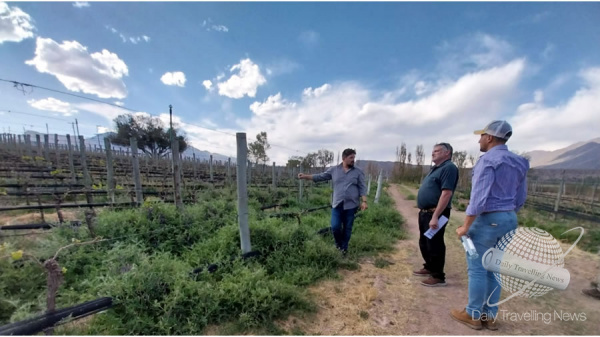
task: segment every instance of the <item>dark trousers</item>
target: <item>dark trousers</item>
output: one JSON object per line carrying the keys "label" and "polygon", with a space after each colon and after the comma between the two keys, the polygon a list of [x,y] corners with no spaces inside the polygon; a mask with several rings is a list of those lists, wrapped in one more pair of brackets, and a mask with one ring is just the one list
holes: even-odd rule
{"label": "dark trousers", "polygon": [[[425,262],[424,264],[424,268],[431,272],[431,276],[438,279],[445,280],[445,274],[443,271],[445,263],[446,247],[444,241],[444,235],[447,224],[430,239],[423,235],[430,228],[429,224],[432,218],[433,212],[429,212],[419,211],[419,228],[420,232],[419,245],[422,256]],[[448,208],[441,214],[449,218],[450,214],[450,209]]]}
{"label": "dark trousers", "polygon": [[337,207],[332,209],[331,218],[331,228],[336,244],[337,248],[344,251],[348,249],[348,245],[352,232],[352,228],[355,215],[358,208],[357,207],[350,209],[344,210],[342,201]]}

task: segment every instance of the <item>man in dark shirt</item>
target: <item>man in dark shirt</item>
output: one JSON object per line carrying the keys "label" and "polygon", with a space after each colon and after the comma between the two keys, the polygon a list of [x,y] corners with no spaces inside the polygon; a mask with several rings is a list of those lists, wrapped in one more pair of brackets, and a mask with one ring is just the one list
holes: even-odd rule
{"label": "man in dark shirt", "polygon": [[424,235],[428,229],[436,229],[440,226],[438,222],[441,215],[449,219],[451,207],[451,200],[458,181],[458,167],[451,161],[453,148],[448,143],[440,143],[435,145],[432,154],[432,160],[434,164],[429,173],[424,179],[418,192],[417,205],[419,209],[419,228],[420,232],[419,245],[422,256],[425,262],[422,269],[412,272],[416,276],[424,276],[429,278],[421,282],[422,285],[431,287],[446,286],[444,270],[446,249],[444,241],[445,225],[430,239]]}
{"label": "man in dark shirt", "polygon": [[359,168],[354,166],[356,152],[352,149],[345,149],[342,154],[342,163],[338,165],[330,167],[323,173],[313,175],[298,173],[298,179],[312,180],[316,182],[329,180],[333,180],[333,189],[334,191],[332,205],[331,227],[337,247],[344,255],[346,255],[351,234],[355,214],[359,207],[363,210],[367,210],[367,203],[365,179],[364,172]]}

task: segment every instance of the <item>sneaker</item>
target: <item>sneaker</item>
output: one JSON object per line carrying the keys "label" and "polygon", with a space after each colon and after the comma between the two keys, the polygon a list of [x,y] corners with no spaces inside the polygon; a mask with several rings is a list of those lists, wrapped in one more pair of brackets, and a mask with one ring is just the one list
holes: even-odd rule
{"label": "sneaker", "polygon": [[419,276],[423,277],[430,276],[431,274],[431,272],[424,268],[422,268],[422,269],[414,271],[413,270],[413,275],[415,276]]}
{"label": "sneaker", "polygon": [[485,319],[482,317],[481,321],[483,329],[484,328],[493,331],[497,331],[498,329],[497,317],[495,321],[493,318]]}
{"label": "sneaker", "polygon": [[460,310],[456,309],[452,309],[450,312],[450,316],[455,320],[467,326],[472,329],[477,330],[481,330],[482,328],[482,324],[481,320],[477,319],[477,320],[473,319],[466,311],[466,309]]}
{"label": "sneaker", "polygon": [[425,280],[421,282],[421,286],[422,285],[430,287],[436,287],[447,286],[447,283],[443,280],[437,278],[431,277],[430,277]]}
{"label": "sneaker", "polygon": [[590,288],[592,289],[586,289],[582,290],[582,293],[593,298],[600,300],[600,292],[599,290],[595,288]]}

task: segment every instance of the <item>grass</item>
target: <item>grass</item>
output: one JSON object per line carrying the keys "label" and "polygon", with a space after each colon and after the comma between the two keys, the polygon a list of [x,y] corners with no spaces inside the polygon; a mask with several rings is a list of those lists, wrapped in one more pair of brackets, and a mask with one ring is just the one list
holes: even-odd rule
{"label": "grass", "polygon": [[[64,308],[103,296],[112,296],[115,307],[83,324],[69,324],[60,328],[60,334],[120,335],[125,334],[195,335],[204,333],[207,327],[216,327],[221,334],[300,334],[301,331],[282,331],[271,322],[295,312],[313,312],[316,307],[307,293],[307,287],[324,278],[336,278],[338,269],[359,269],[358,259],[391,250],[395,241],[405,236],[401,229],[402,217],[394,210],[391,198],[383,192],[379,204],[369,203],[369,210],[360,214],[356,219],[348,257],[343,258],[334,247],[331,235],[318,235],[318,230],[329,226],[329,209],[303,214],[300,224],[294,219],[271,218],[259,209],[260,205],[287,202],[290,206],[280,212],[289,212],[328,204],[331,191],[328,187],[307,188],[305,200],[300,202],[285,190],[273,191],[250,189],[250,227],[252,250],[261,253],[257,258],[241,260],[235,190],[207,188],[198,195],[198,204],[185,206],[181,212],[169,203],[147,202],[141,208],[99,212],[94,229],[99,236],[115,239],[92,245],[75,246],[62,252],[57,262],[67,269],[57,297],[57,308]],[[16,261],[0,257],[0,325],[35,316],[44,311],[46,279],[41,267],[27,259]],[[54,229],[52,233],[35,239],[15,239],[4,246],[5,253],[21,249],[41,260],[49,258],[57,249],[77,240],[90,240],[90,232],[83,226],[77,229],[66,227]],[[216,272],[208,272],[207,265],[218,264]],[[199,266],[204,269],[195,275],[190,272]],[[380,259],[378,265],[385,267],[387,261]]]}
{"label": "grass", "polygon": [[564,232],[576,227],[583,227],[585,231],[584,235],[578,244],[581,249],[593,253],[598,253],[600,249],[600,229],[597,224],[593,223],[563,219],[554,219],[551,213],[537,211],[533,209],[525,207],[518,214],[519,225],[526,227],[536,227],[546,231],[559,241],[574,243],[579,236],[579,231],[573,231],[566,233]]}
{"label": "grass", "polygon": [[374,263],[374,266],[378,268],[384,268],[392,264],[392,263],[382,258],[377,258]]}

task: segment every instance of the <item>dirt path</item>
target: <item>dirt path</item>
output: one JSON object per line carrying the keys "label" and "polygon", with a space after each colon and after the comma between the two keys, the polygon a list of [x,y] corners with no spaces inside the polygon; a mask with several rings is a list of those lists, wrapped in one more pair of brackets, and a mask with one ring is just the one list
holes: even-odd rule
{"label": "dirt path", "polygon": [[[420,285],[421,278],[412,276],[412,271],[423,266],[418,244],[417,208],[414,200],[405,200],[408,192],[416,195],[416,191],[403,186],[392,185],[388,192],[396,202],[397,210],[403,215],[409,237],[397,243],[395,252],[380,256],[393,264],[384,268],[375,267],[373,258],[360,261],[360,270],[340,272],[342,279],[324,281],[310,289],[319,307],[318,313],[302,317],[291,317],[280,325],[287,329],[297,328],[308,334],[335,335],[562,335],[597,335],[600,331],[600,301],[589,298],[581,294],[581,289],[588,287],[599,271],[600,257],[575,248],[566,258],[565,265],[571,273],[571,281],[567,290],[561,291],[554,290],[543,296],[535,299],[515,298],[500,306],[500,330],[495,332],[487,330],[475,331],[452,320],[449,315],[450,308],[463,308],[467,301],[467,271],[463,248],[454,231],[464,220],[464,212],[453,212],[445,236],[447,248],[446,267],[447,287],[429,288]],[[572,316],[565,321],[565,313]],[[563,250],[567,249],[569,245],[564,245]],[[522,315],[518,319],[515,314]]]}

